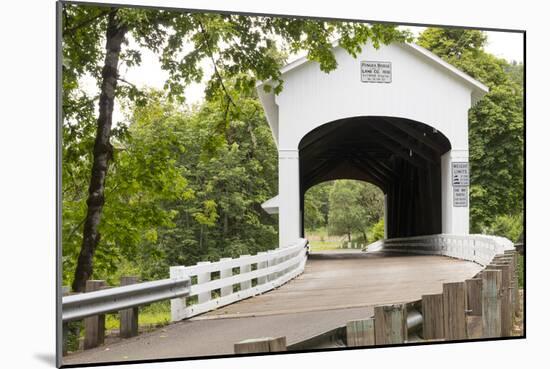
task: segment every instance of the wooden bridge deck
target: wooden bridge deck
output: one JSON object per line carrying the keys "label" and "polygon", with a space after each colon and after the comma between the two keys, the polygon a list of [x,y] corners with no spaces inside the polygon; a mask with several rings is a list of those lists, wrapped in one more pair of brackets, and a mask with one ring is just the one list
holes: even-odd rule
{"label": "wooden bridge deck", "polygon": [[438,256],[411,256],[358,253],[312,255],[307,263],[305,273],[276,290],[219,309],[188,320],[172,324],[162,329],[93,349],[69,355],[64,358],[64,364],[91,363],[186,357],[225,355],[233,353],[233,344],[244,339],[272,336],[287,336],[287,344],[292,344],[345,324],[349,320],[371,317],[375,305],[415,300],[428,293],[442,293],[442,283],[460,281],[473,277],[482,268],[475,263]]}

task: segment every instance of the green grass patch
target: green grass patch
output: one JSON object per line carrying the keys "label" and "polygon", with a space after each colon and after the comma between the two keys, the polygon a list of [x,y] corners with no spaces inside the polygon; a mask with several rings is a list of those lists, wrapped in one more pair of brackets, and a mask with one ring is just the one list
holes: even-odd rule
{"label": "green grass patch", "polygon": [[341,249],[342,242],[322,241],[309,241],[310,249],[311,252],[323,251]]}
{"label": "green grass patch", "polygon": [[[166,300],[148,305],[139,309],[138,322],[139,327],[143,329],[163,326],[169,324],[171,319],[170,304],[170,300]],[[118,330],[120,327],[120,320],[118,314],[107,314],[106,319],[105,326],[107,330]]]}

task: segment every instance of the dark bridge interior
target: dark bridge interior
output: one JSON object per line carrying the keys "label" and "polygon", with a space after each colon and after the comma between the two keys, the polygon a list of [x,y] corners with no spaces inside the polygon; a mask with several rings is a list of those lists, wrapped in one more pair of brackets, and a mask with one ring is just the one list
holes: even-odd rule
{"label": "dark bridge interior", "polygon": [[367,181],[379,187],[387,196],[387,225],[388,237],[401,237],[441,233],[441,155],[452,149],[449,140],[442,134],[426,124],[402,118],[368,116],[349,118],[327,123],[304,136],[299,145],[302,225],[302,237],[304,232],[303,228],[304,194],[310,187],[325,181],[339,179],[353,179]]}

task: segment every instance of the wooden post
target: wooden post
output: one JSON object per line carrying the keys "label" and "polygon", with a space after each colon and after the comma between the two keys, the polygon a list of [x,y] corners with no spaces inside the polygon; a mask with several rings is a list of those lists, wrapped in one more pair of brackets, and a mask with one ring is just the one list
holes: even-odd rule
{"label": "wooden post", "polygon": [[511,268],[511,290],[512,308],[512,312],[513,316],[520,316],[520,304],[519,287],[518,272],[519,274],[518,265],[518,255],[517,251],[513,250],[506,250],[505,253],[511,260],[510,264]]}
{"label": "wooden post", "polygon": [[375,341],[377,345],[390,344],[395,344],[404,343],[407,339],[407,331],[405,310],[404,305],[387,305],[385,306],[377,306],[374,308],[375,324]]}
{"label": "wooden post", "polygon": [[[227,286],[221,287],[220,291],[221,295],[221,297],[224,297],[229,295],[233,293],[233,285],[229,285]],[[232,276],[233,274],[232,268],[226,268],[228,269],[224,269],[220,270],[220,279],[224,279]],[[230,258],[223,258],[219,260],[222,261],[227,261],[232,259]]]}
{"label": "wooden post", "polygon": [[244,340],[234,344],[234,353],[237,354],[255,353],[268,352],[279,352],[287,350],[286,343],[286,336],[274,338],[270,337],[254,339],[250,339]]}
{"label": "wooden post", "polygon": [[443,284],[443,299],[445,340],[459,340],[468,338],[467,333],[466,308],[466,288],[464,282],[458,282],[454,283],[447,283]]}
{"label": "wooden post", "polygon": [[469,315],[478,316],[482,315],[482,278],[475,278],[473,279],[469,279],[465,281],[466,285],[467,293],[467,301],[468,311]]}
{"label": "wooden post", "polygon": [[[138,335],[138,319],[139,307],[134,307],[119,311],[120,317],[120,337],[127,338],[133,337]],[[120,281],[120,285],[124,286],[138,283],[139,279],[137,276],[123,276]]]}
{"label": "wooden post", "polygon": [[513,311],[511,301],[512,301],[511,297],[512,293],[510,282],[511,276],[511,269],[509,265],[492,264],[486,269],[491,270],[500,270],[501,272],[500,304],[501,316],[501,336],[505,337],[510,336],[512,331],[513,315]]}
{"label": "wooden post", "polygon": [[[105,331],[105,317],[104,313],[99,315],[90,317],[84,319],[84,327],[85,331],[84,344],[84,349],[90,349],[98,346],[104,343]],[[86,283],[86,292],[91,292],[99,290],[106,286],[106,282],[103,280],[88,280]]]}
{"label": "wooden post", "polygon": [[350,347],[366,346],[375,345],[375,335],[374,320],[370,317],[369,319],[348,321],[346,325],[346,330],[347,346]]}
{"label": "wooden post", "polygon": [[423,327],[423,338],[426,340],[441,339],[445,339],[444,326],[443,294],[422,295],[422,305]]}
{"label": "wooden post", "polygon": [[[243,274],[247,273],[251,271],[251,264],[248,262],[246,262],[240,266],[240,273]],[[240,287],[241,291],[247,290],[247,289],[251,288],[251,280],[247,280],[240,283]],[[242,259],[248,258],[251,256],[249,255],[243,255],[239,258]]]}
{"label": "wooden post", "polygon": [[[265,284],[267,281],[267,277],[258,277],[257,279],[257,283],[258,285]],[[262,261],[264,262],[259,262],[257,265],[258,270],[262,269],[267,268],[267,261]],[[260,252],[256,255],[264,255],[267,253],[265,252]]]}
{"label": "wooden post", "polygon": [[[202,273],[197,275],[197,283],[198,285],[206,283],[210,281],[211,281],[211,272],[205,272],[207,273]],[[207,291],[202,293],[198,294],[198,304],[200,304],[211,300],[212,295],[211,291]],[[197,265],[205,265],[210,264],[209,260],[204,262],[198,262]]]}
{"label": "wooden post", "polygon": [[[66,355],[68,351],[68,341],[69,327],[69,323],[67,322],[63,322],[62,325],[62,355]],[[70,287],[68,286],[62,286],[62,296],[67,296],[70,292]]]}
{"label": "wooden post", "polygon": [[501,289],[502,273],[500,270],[485,270],[482,274],[482,305],[483,309],[482,318],[482,334],[484,338],[495,337],[501,337],[501,298],[500,293]]}

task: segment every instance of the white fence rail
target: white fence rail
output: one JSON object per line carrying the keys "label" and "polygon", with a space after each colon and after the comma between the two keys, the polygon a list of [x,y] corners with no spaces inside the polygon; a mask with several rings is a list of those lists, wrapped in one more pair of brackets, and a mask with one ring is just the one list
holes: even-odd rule
{"label": "white fence rail", "polygon": [[442,255],[475,262],[483,266],[488,265],[496,255],[503,254],[505,250],[514,250],[514,246],[511,241],[503,237],[484,235],[463,235],[439,234],[437,235],[421,236],[402,238],[387,239],[382,241],[383,245],[381,249],[386,252],[394,252],[420,254]]}
{"label": "white fence rail", "polygon": [[[192,278],[193,283],[190,287],[190,292],[188,296],[171,300],[171,313],[172,321],[176,321],[191,317],[273,289],[296,277],[303,272],[307,256],[307,243],[306,239],[300,239],[297,243],[289,247],[259,253],[253,256],[245,255],[234,259],[226,258],[216,262],[202,262],[192,266],[175,266],[170,268],[170,278]],[[189,299],[197,296],[196,303],[190,304]],[[214,273],[217,278],[213,278]]]}

